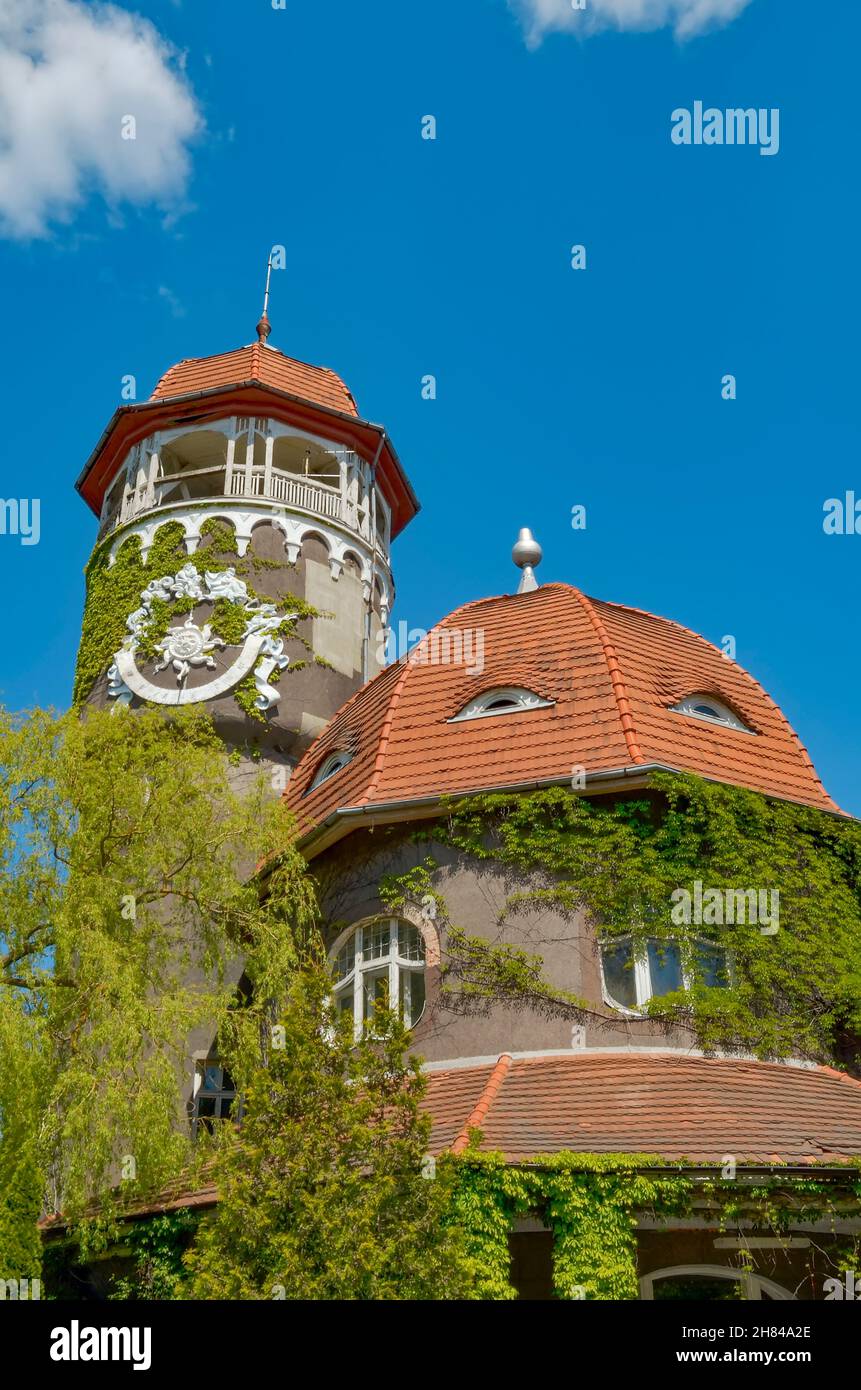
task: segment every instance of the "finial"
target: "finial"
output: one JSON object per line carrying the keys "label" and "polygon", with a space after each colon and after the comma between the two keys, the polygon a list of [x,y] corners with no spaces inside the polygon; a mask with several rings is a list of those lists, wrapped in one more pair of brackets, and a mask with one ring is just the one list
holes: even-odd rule
{"label": "finial", "polygon": [[543,551],[529,528],[521,528],[512,551],[513,562],[522,570],[517,592],[522,593],[534,591],[539,587],[533,569],[541,562]]}
{"label": "finial", "polygon": [[271,251],[268,258],[263,311],[256,328],[259,343],[265,344],[271,332],[271,325],[268,316],[268,309],[272,263]]}

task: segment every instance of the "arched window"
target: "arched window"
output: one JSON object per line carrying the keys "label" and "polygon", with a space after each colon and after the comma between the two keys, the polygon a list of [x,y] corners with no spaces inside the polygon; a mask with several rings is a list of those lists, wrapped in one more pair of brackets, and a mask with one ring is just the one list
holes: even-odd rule
{"label": "arched window", "polygon": [[453,722],[551,706],[552,702],[523,687],[498,687],[486,691],[468,704],[449,722]]}
{"label": "arched window", "polygon": [[671,707],[672,711],[748,733],[754,733],[728,706],[710,695],[691,694],[677,704]]}
{"label": "arched window", "polygon": [[695,977],[708,987],[725,988],[730,986],[730,966],[726,950],[710,941],[698,938],[691,945],[693,960],[686,956],[678,942],[649,938],[643,944],[635,943],[630,936],[606,939],[599,945],[604,999],[610,1006],[632,1013],[640,1012],[650,999],[691,987]]}
{"label": "arched window", "polygon": [[356,928],[343,943],[333,961],[334,993],[338,1008],[352,1015],[356,1037],[360,1035],[365,1022],[372,1018],[377,1003],[400,1012],[405,1024],[411,1028],[415,1026],[424,1010],[426,949],[421,931],[411,923],[395,918],[385,918],[366,923]]}
{"label": "arched window", "polygon": [[340,751],[330,755],[321,763],[310,784],[309,791],[314,789],[338,772],[352,760],[353,754],[347,751]]}
{"label": "arched window", "polygon": [[746,1301],[783,1301],[794,1300],[795,1296],[791,1291],[754,1271],[717,1265],[682,1265],[657,1270],[640,1278],[640,1295],[642,1300],[735,1301],[740,1297]]}

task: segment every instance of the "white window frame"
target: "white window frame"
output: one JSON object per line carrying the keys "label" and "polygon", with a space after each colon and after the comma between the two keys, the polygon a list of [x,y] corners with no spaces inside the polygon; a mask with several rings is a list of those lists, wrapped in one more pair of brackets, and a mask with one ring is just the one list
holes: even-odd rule
{"label": "white window frame", "polygon": [[[459,722],[467,720],[514,714],[528,710],[553,706],[554,701],[546,699],[523,687],[497,687],[484,692],[466,705],[462,710],[446,722]],[[511,706],[500,709],[491,709],[487,707],[501,699],[509,699],[515,702]]]}
{"label": "white window frame", "polygon": [[[351,940],[355,942],[353,967],[343,978],[335,982],[333,992],[336,1004],[340,996],[352,988],[354,1036],[358,1040],[365,1026],[364,1003],[364,976],[379,975],[385,968],[388,973],[388,1008],[398,1012],[401,1003],[400,988],[402,970],[424,975],[426,987],[427,942],[421,928],[415,923],[403,918],[392,917],[374,919],[359,926],[338,941],[330,956],[330,962],[333,968],[338,957]],[[372,932],[385,923],[389,926],[389,949],[387,955],[364,958],[364,944],[365,932]],[[417,931],[423,947],[422,961],[413,961],[399,955],[399,929],[402,925]],[[426,996],[421,1011],[407,1026],[413,1030],[425,1014]]]}
{"label": "white window frame", "polygon": [[691,1264],[658,1269],[642,1276],[640,1280],[640,1298],[644,1301],[654,1301],[654,1284],[666,1278],[701,1276],[731,1280],[742,1285],[745,1292],[745,1301],[761,1301],[765,1293],[772,1301],[796,1301],[795,1294],[771,1280],[754,1272],[723,1265]]}
{"label": "white window frame", "polygon": [[[200,1125],[240,1118],[241,1104],[235,1088],[226,1088],[222,1085],[217,1090],[204,1090],[203,1084],[207,1070],[215,1068],[219,1070],[223,1083],[225,1068],[220,1058],[209,1054],[197,1054],[194,1058],[194,1072],[192,1098],[192,1133],[196,1136]],[[201,1096],[214,1099],[215,1103],[215,1113],[211,1116],[203,1116],[198,1112]],[[233,1103],[227,1114],[222,1114],[222,1103],[227,1100]]]}
{"label": "white window frame", "polygon": [[[749,734],[756,733],[750,728],[726,705],[715,697],[702,693],[695,693],[686,697],[677,704],[671,707],[671,711],[711,724],[730,728]],[[706,714],[695,708],[701,703],[711,706],[717,711],[714,716]]]}
{"label": "white window frame", "polygon": [[[685,950],[686,942],[649,936],[642,944],[643,950],[634,950],[633,974],[637,1001],[636,1007],[632,1008],[615,1000],[608,989],[604,968],[604,947],[637,944],[631,935],[626,934],[599,939],[598,950],[603,1002],[614,1009],[631,1017],[644,1017],[646,1004],[655,996],[651,988],[651,978],[648,955],[649,940],[667,946],[676,946],[680,949],[681,963],[682,989],[689,990],[695,981],[688,962],[689,952]],[[716,948],[724,952],[724,962],[727,975],[727,988],[732,982],[731,962],[728,950],[707,938],[695,937],[690,944],[695,949],[698,945]]]}
{"label": "white window frame", "polygon": [[312,791],[339,772],[352,761],[353,754],[346,750],[338,750],[325,758],[312,779],[310,786],[308,790]]}

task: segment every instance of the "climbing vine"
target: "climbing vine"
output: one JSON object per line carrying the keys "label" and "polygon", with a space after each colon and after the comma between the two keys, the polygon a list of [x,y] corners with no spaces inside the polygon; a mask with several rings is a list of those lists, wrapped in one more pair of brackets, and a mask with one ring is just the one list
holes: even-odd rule
{"label": "climbing vine", "polygon": [[182,1259],[192,1243],[199,1224],[199,1215],[186,1209],[174,1211],[133,1223],[126,1237],[126,1244],[131,1254],[131,1268],[127,1274],[116,1279],[110,1296],[115,1299],[157,1301],[183,1298],[183,1285],[188,1276]]}
{"label": "climbing vine", "polygon": [[[105,541],[95,549],[86,569],[86,600],[73,694],[73,703],[82,704],[128,635],[127,619],[140,605],[142,592],[151,580],[190,565],[201,574],[226,569],[220,557],[227,555],[236,574],[243,577],[268,569],[282,568],[274,562],[251,553],[242,558],[236,557],[234,529],[224,519],[208,518],[201,528],[201,546],[190,556],[186,551],[182,524],[170,521],[157,529],[145,564],[138,535],[125,540],[110,565],[111,539]],[[189,613],[196,605],[195,599],[185,596],[170,600],[152,599],[151,619],[137,649],[144,662],[156,658],[158,644],[178,617]],[[231,646],[242,642],[247,616],[240,606],[223,597],[215,601],[209,621],[213,633]],[[299,621],[324,615],[298,597],[285,591],[274,601],[289,602],[291,616],[276,629],[279,636],[296,640],[311,654],[311,643],[296,629]],[[247,674],[232,691],[237,704],[250,717],[266,722],[256,704],[257,694],[253,673]],[[246,579],[247,594],[251,600],[266,601]],[[276,686],[284,673],[275,668],[268,681]],[[291,663],[287,672],[297,671],[308,664],[305,660]],[[315,657],[317,664],[327,663]]]}
{"label": "climbing vine", "polygon": [[[451,1214],[465,1232],[477,1271],[477,1298],[513,1299],[509,1234],[517,1218],[532,1216],[541,1219],[553,1235],[553,1285],[556,1296],[563,1299],[634,1300],[640,1297],[637,1256],[637,1228],[643,1217],[658,1221],[688,1216],[706,1205],[718,1231],[738,1230],[742,1225],[778,1237],[816,1221],[835,1227],[839,1217],[857,1213],[861,1187],[858,1159],[839,1165],[845,1172],[837,1181],[777,1174],[748,1187],[720,1173],[682,1163],[672,1165],[655,1155],[560,1153],[536,1157],[524,1166],[508,1165],[501,1154],[478,1151],[478,1133],[458,1163],[458,1181]],[[819,1272],[856,1269],[861,1251],[861,1236],[854,1236],[818,1252],[814,1241],[811,1256],[820,1255]],[[741,1250],[736,1268],[745,1269],[746,1253]]]}
{"label": "climbing vine", "polygon": [[[500,921],[518,913],[585,914],[603,939],[625,936],[642,952],[648,940],[680,946],[688,971],[687,987],[653,998],[644,1009],[652,1018],[691,1029],[704,1051],[739,1050],[765,1058],[799,1056],[861,1070],[861,828],[858,823],[811,808],[772,800],[753,791],[706,782],[688,774],[660,774],[653,777],[648,791],[635,799],[585,798],[559,786],[519,796],[496,794],[472,798],[448,807],[446,820],[414,836],[419,841],[435,840],[505,872],[507,893]],[[445,989],[450,1000],[475,1009],[502,1000],[581,1018],[588,1004],[545,980],[541,956],[494,943],[449,925]],[[778,894],[779,924],[774,932],[762,932],[756,924],[716,925],[703,912],[702,921],[680,926],[675,915],[679,889],[693,894],[697,883],[720,894],[751,890]],[[717,981],[697,946],[709,941],[726,951],[729,968]],[[432,860],[425,860],[423,892],[436,892]]]}

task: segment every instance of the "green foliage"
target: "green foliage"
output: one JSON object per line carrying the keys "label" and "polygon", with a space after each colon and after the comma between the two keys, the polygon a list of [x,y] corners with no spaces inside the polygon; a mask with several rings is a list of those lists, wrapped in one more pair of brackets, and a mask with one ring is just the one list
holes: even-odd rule
{"label": "green foliage", "polygon": [[37,1120],[40,1091],[45,1076],[43,1031],[39,1018],[33,1017],[31,1026],[21,1026],[21,1002],[0,988],[0,1153],[0,1279],[39,1279],[41,1269],[41,1244],[36,1225],[41,1213],[44,1180],[39,1149]]}
{"label": "green foliage", "polygon": [[477,1274],[458,1226],[444,1220],[453,1192],[454,1166],[441,1161],[433,1179],[423,1175],[431,1123],[418,1109],[425,1084],[417,1059],[405,1057],[409,1036],[396,1015],[381,1011],[355,1047],[350,1019],[333,1011],[329,971],[310,961],[292,980],[284,1009],[270,1014],[270,1023],[283,1029],[280,1046],[267,1045],[267,1059],[242,1080],[245,1108],[241,1127],[221,1127],[215,1163],[220,1202],[215,1214],[202,1222],[199,1239],[188,1258],[192,1299],[438,1299],[470,1296]]}
{"label": "green foliage", "polygon": [[[511,1299],[509,1234],[515,1219],[532,1214],[543,1220],[553,1234],[553,1279],[556,1296],[564,1299],[633,1300],[638,1298],[637,1229],[641,1216],[656,1220],[693,1215],[706,1202],[717,1230],[736,1231],[742,1223],[775,1237],[804,1222],[835,1222],[857,1212],[861,1185],[858,1160],[845,1163],[845,1177],[836,1182],[814,1174],[804,1178],[775,1176],[751,1187],[683,1164],[671,1165],[656,1155],[560,1153],[536,1157],[522,1167],[509,1166],[501,1154],[481,1152],[471,1146],[458,1161],[457,1180],[450,1217],[461,1226],[477,1271],[476,1297],[491,1299]],[[857,1267],[861,1235],[814,1253],[829,1260],[833,1271]]]}
{"label": "green foliage", "polygon": [[659,1160],[629,1156],[604,1156],[563,1154],[537,1161],[547,1165],[541,1183],[547,1221],[554,1235],[554,1286],[559,1298],[636,1299],[640,1296],[637,1274],[637,1214],[677,1215],[689,1209],[691,1189],[687,1178],[659,1176],[648,1173],[648,1165]]}
{"label": "green foliage", "polygon": [[[547,909],[567,914],[584,911],[604,936],[629,935],[642,945],[647,937],[681,942],[692,978],[692,988],[651,1000],[648,1011],[655,1019],[691,1026],[704,1050],[740,1048],[762,1057],[804,1056],[820,1060],[840,1059],[851,1046],[857,1060],[861,1016],[861,826],[807,807],[774,801],[752,791],[709,783],[692,776],[663,774],[652,778],[652,794],[637,800],[588,799],[557,787],[515,797],[499,794],[470,799],[453,808],[442,838],[471,856],[503,866],[510,883],[506,912]],[[455,932],[450,972],[464,994],[538,1000],[537,959]],[[681,927],[672,921],[672,892],[680,888],[692,891],[695,880],[718,889],[778,889],[781,927],[775,936],[764,935],[756,925]],[[732,963],[731,989],[707,984],[693,942],[708,936],[729,950]],[[560,1005],[576,1013],[578,1002],[558,996]]]}
{"label": "green foliage", "polygon": [[[101,1220],[89,1224],[85,1238],[94,1246],[108,1239],[113,1217],[194,1165],[186,1126],[179,1122],[177,1074],[187,1071],[188,1035],[200,1025],[216,1030],[230,1015],[234,992],[227,982],[227,965],[242,954],[263,998],[276,997],[315,924],[316,902],[304,862],[292,846],[292,823],[278,802],[273,802],[264,778],[242,798],[231,790],[223,747],[205,716],[181,709],[169,718],[150,710],[133,717],[93,711],[56,718],[39,712],[25,718],[0,714],[0,1049],[0,1170],[4,1229],[10,1201],[32,1235],[31,1217],[41,1203],[79,1223],[98,1200]],[[255,863],[278,853],[265,902],[252,875]],[[125,1157],[133,1158],[136,1174],[116,1183]]]}
{"label": "green foliage", "polygon": [[186,1277],[184,1257],[198,1228],[199,1216],[186,1209],[135,1222],[123,1239],[132,1250],[134,1264],[133,1272],[115,1281],[111,1298],[130,1301],[164,1301],[182,1299]]}
{"label": "green foliage", "polygon": [[458,1162],[457,1179],[448,1220],[461,1229],[476,1272],[473,1296],[486,1300],[513,1300],[517,1295],[510,1278],[511,1270],[509,1234],[516,1219],[529,1213],[535,1194],[535,1185],[528,1171],[508,1165],[501,1154],[480,1152],[477,1147],[478,1133],[471,1135],[474,1142]]}
{"label": "green foliage", "polygon": [[120,546],[113,566],[109,565],[112,540],[107,540],[95,549],[86,568],[86,599],[73,693],[73,703],[79,704],[86,700],[99,676],[103,673],[129,633],[125,621],[140,605],[141,592],[153,578],[175,571],[180,555],[186,560],[182,525],[174,521],[161,527],[156,531],[146,566],[142,560],[140,539],[133,535]]}

